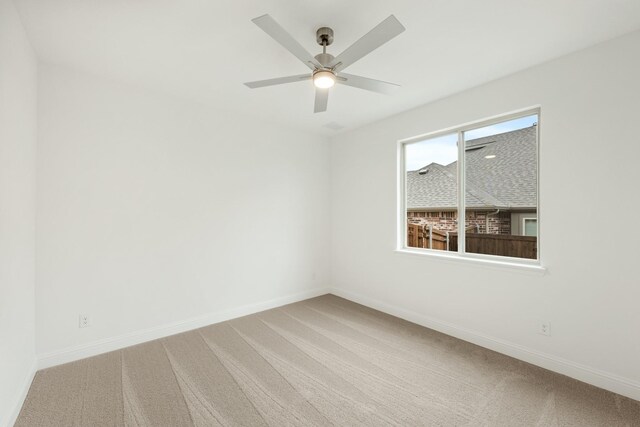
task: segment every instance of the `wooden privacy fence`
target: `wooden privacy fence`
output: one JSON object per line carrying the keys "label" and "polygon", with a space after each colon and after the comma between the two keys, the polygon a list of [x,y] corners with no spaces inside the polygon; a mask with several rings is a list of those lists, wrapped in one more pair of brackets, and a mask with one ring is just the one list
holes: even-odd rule
{"label": "wooden privacy fence", "polygon": [[441,250],[447,250],[447,233],[442,231],[436,230],[429,226],[425,226],[417,224],[408,223],[408,238],[407,243],[408,247],[426,248]]}
{"label": "wooden privacy fence", "polygon": [[[466,252],[522,258],[537,259],[537,237],[533,236],[525,236],[501,234],[491,234],[465,233],[465,248]],[[456,233],[450,233],[449,250],[454,251],[458,251],[458,237]]]}
{"label": "wooden privacy fence", "polygon": [[[467,228],[465,232],[466,238],[465,252],[522,258],[537,259],[537,238],[533,236],[523,236],[503,234],[483,234],[472,232],[477,230],[475,225]],[[407,245],[411,247],[454,251],[458,251],[458,236],[456,232],[443,232],[426,225],[413,224],[409,223],[408,228]]]}

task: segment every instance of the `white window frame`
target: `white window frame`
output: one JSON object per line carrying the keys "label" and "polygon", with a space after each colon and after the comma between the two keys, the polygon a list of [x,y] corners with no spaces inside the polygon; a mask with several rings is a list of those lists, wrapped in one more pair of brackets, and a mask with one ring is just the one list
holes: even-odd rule
{"label": "white window frame", "polygon": [[[546,271],[542,266],[540,198],[540,134],[541,110],[540,105],[452,127],[434,132],[419,135],[397,141],[397,162],[398,180],[397,203],[398,207],[397,224],[397,239],[396,252],[417,255],[441,258],[457,261],[477,263],[487,265],[513,267],[533,271]],[[538,231],[537,240],[537,260],[530,259],[493,255],[470,253],[465,252],[465,226],[466,220],[465,191],[465,152],[464,133],[476,129],[527,116],[538,115],[536,143],[537,202],[536,209]],[[457,199],[458,203],[458,252],[453,252],[422,248],[415,248],[407,246],[408,221],[407,220],[406,193],[405,146],[453,133],[458,133],[457,185],[458,191]]]}

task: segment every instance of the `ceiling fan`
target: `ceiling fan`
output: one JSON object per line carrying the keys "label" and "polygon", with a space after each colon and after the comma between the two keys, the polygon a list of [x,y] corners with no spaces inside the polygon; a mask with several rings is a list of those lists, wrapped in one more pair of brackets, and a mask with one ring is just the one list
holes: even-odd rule
{"label": "ceiling fan", "polygon": [[336,57],[326,52],[326,48],[333,43],[334,36],[332,28],[326,27],[319,28],[316,33],[316,42],[322,46],[322,52],[314,57],[288,33],[270,16],[266,14],[251,20],[258,26],[311,69],[311,73],[244,83],[250,88],[256,88],[308,80],[312,80],[316,88],[315,93],[314,113],[326,111],[327,107],[329,89],[336,83],[381,93],[389,93],[400,85],[341,72],[346,68],[404,31],[406,29],[392,14]]}

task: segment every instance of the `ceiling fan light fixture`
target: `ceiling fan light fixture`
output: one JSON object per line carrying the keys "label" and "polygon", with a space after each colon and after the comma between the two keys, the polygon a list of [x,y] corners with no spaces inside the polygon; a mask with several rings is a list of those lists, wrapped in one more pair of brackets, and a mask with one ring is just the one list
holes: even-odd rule
{"label": "ceiling fan light fixture", "polygon": [[325,89],[331,88],[335,83],[336,78],[334,73],[330,71],[326,70],[316,71],[313,75],[313,81],[314,85],[318,88]]}

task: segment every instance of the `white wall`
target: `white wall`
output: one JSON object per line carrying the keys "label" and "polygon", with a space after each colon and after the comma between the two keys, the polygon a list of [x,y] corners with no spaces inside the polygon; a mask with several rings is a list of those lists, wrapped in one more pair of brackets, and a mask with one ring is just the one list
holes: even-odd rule
{"label": "white wall", "polygon": [[35,367],[34,318],[35,199],[36,120],[36,97],[37,79],[36,60],[12,2],[8,0],[0,0],[0,426],[8,425],[15,415],[14,411],[19,405]]}
{"label": "white wall", "polygon": [[[640,31],[602,44],[339,136],[332,139],[332,282],[337,292],[461,336],[640,399],[640,279],[638,275],[640,192],[640,140]],[[536,105],[542,105],[540,154],[541,242],[542,261],[549,271],[541,275],[396,253],[396,141],[409,137]],[[551,320],[552,337],[536,334],[537,319]]]}
{"label": "white wall", "polygon": [[[241,117],[186,101],[51,66],[42,65],[39,74],[38,203],[37,222],[37,353],[42,355],[235,308],[328,286],[329,150],[327,139],[270,125],[252,117]],[[93,324],[88,328],[78,329],[78,314],[90,314]]]}

